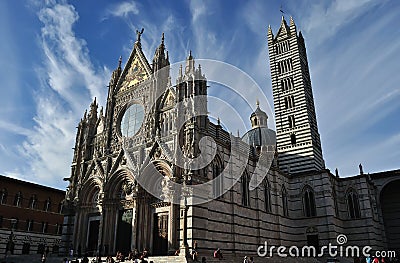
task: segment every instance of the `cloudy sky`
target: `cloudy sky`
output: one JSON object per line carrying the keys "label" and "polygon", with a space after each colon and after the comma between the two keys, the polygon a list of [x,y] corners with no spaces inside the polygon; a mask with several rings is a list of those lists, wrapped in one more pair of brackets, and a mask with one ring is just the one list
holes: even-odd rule
{"label": "cloudy sky", "polygon": [[272,104],[271,86],[266,38],[267,28],[270,23],[274,32],[278,30],[281,19],[280,6],[284,10],[287,21],[291,15],[305,37],[310,67],[319,128],[326,165],[332,171],[337,167],[343,177],[358,174],[358,164],[363,163],[365,173],[400,168],[400,5],[400,1],[348,0],[324,1],[211,1],[116,1],[96,0],[44,1],[40,0],[18,1],[0,1],[0,174],[19,178],[63,189],[66,185],[61,178],[69,176],[77,124],[94,96],[104,106],[108,83],[112,70],[117,66],[119,55],[127,59],[136,38],[135,29],[146,28],[142,38],[142,48],[150,61],[160,40],[161,33],[165,31],[165,42],[172,62],[182,61],[191,49],[196,58],[216,59],[233,65],[245,72],[256,81]]}

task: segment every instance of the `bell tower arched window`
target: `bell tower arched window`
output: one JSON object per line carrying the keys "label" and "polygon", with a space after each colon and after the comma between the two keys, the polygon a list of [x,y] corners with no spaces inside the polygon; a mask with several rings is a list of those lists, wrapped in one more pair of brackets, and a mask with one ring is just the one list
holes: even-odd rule
{"label": "bell tower arched window", "polygon": [[296,135],[295,134],[291,134],[290,137],[292,146],[293,145],[297,144],[296,143]]}

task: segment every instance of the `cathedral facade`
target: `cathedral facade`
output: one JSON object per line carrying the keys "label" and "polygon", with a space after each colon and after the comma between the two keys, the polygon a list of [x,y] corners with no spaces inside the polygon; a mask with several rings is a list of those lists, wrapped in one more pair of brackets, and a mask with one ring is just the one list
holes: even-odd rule
{"label": "cathedral facade", "polygon": [[[142,50],[139,32],[131,54],[123,69],[120,64],[111,76],[105,110],[99,109],[95,99],[78,125],[72,166],[64,206],[65,215],[62,241],[64,249],[90,253],[114,254],[118,251],[147,250],[153,256],[169,256],[179,249],[182,259],[195,247],[200,255],[210,256],[216,248],[221,248],[229,256],[257,255],[257,248],[266,241],[273,246],[311,245],[318,248],[329,243],[335,244],[338,234],[346,235],[348,244],[361,246],[370,245],[374,250],[400,249],[400,228],[398,223],[400,203],[396,189],[400,184],[400,170],[368,174],[364,174],[360,164],[360,174],[350,177],[340,178],[337,172],[333,174],[325,167],[318,128],[304,39],[291,17],[289,26],[284,18],[276,35],[268,28],[268,43],[276,125],[276,132],[268,128],[266,115],[260,104],[249,118],[252,128],[241,137],[232,135],[218,123],[211,122],[207,114],[207,79],[200,66],[196,67],[192,53],[187,57],[186,65],[179,70],[176,84],[171,84],[170,64],[163,37],[150,65]],[[197,163],[193,161],[206,152],[213,152],[212,157]],[[256,176],[262,179],[252,187],[252,181]],[[206,137],[212,139],[214,143],[204,143]],[[200,189],[198,185],[208,185]],[[239,170],[239,176],[234,175]]]}

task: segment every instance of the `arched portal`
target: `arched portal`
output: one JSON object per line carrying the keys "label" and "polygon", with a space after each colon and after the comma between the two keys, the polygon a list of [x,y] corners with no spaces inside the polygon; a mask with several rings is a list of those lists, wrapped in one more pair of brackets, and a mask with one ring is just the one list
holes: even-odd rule
{"label": "arched portal", "polygon": [[400,195],[399,188],[400,190],[400,180],[396,180],[387,184],[381,192],[380,200],[383,218],[384,220],[385,230],[387,241],[388,248],[392,250],[399,250],[400,248]]}
{"label": "arched portal", "polygon": [[118,251],[126,254],[133,249],[136,248],[136,229],[134,228],[137,211],[137,207],[135,199],[136,195],[134,178],[131,172],[126,169],[120,169],[111,175],[105,187],[104,193],[105,197],[105,203],[104,207],[105,211],[104,222],[105,228],[103,236],[104,251],[115,253]]}

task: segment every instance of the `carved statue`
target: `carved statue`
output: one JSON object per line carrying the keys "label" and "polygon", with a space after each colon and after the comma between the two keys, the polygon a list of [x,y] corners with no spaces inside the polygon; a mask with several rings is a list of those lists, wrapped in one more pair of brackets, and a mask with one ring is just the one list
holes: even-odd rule
{"label": "carved statue", "polygon": [[141,31],[137,30],[136,29],[137,38],[137,42],[140,42],[141,40],[141,35],[143,34],[144,30],[144,29],[143,27]]}

